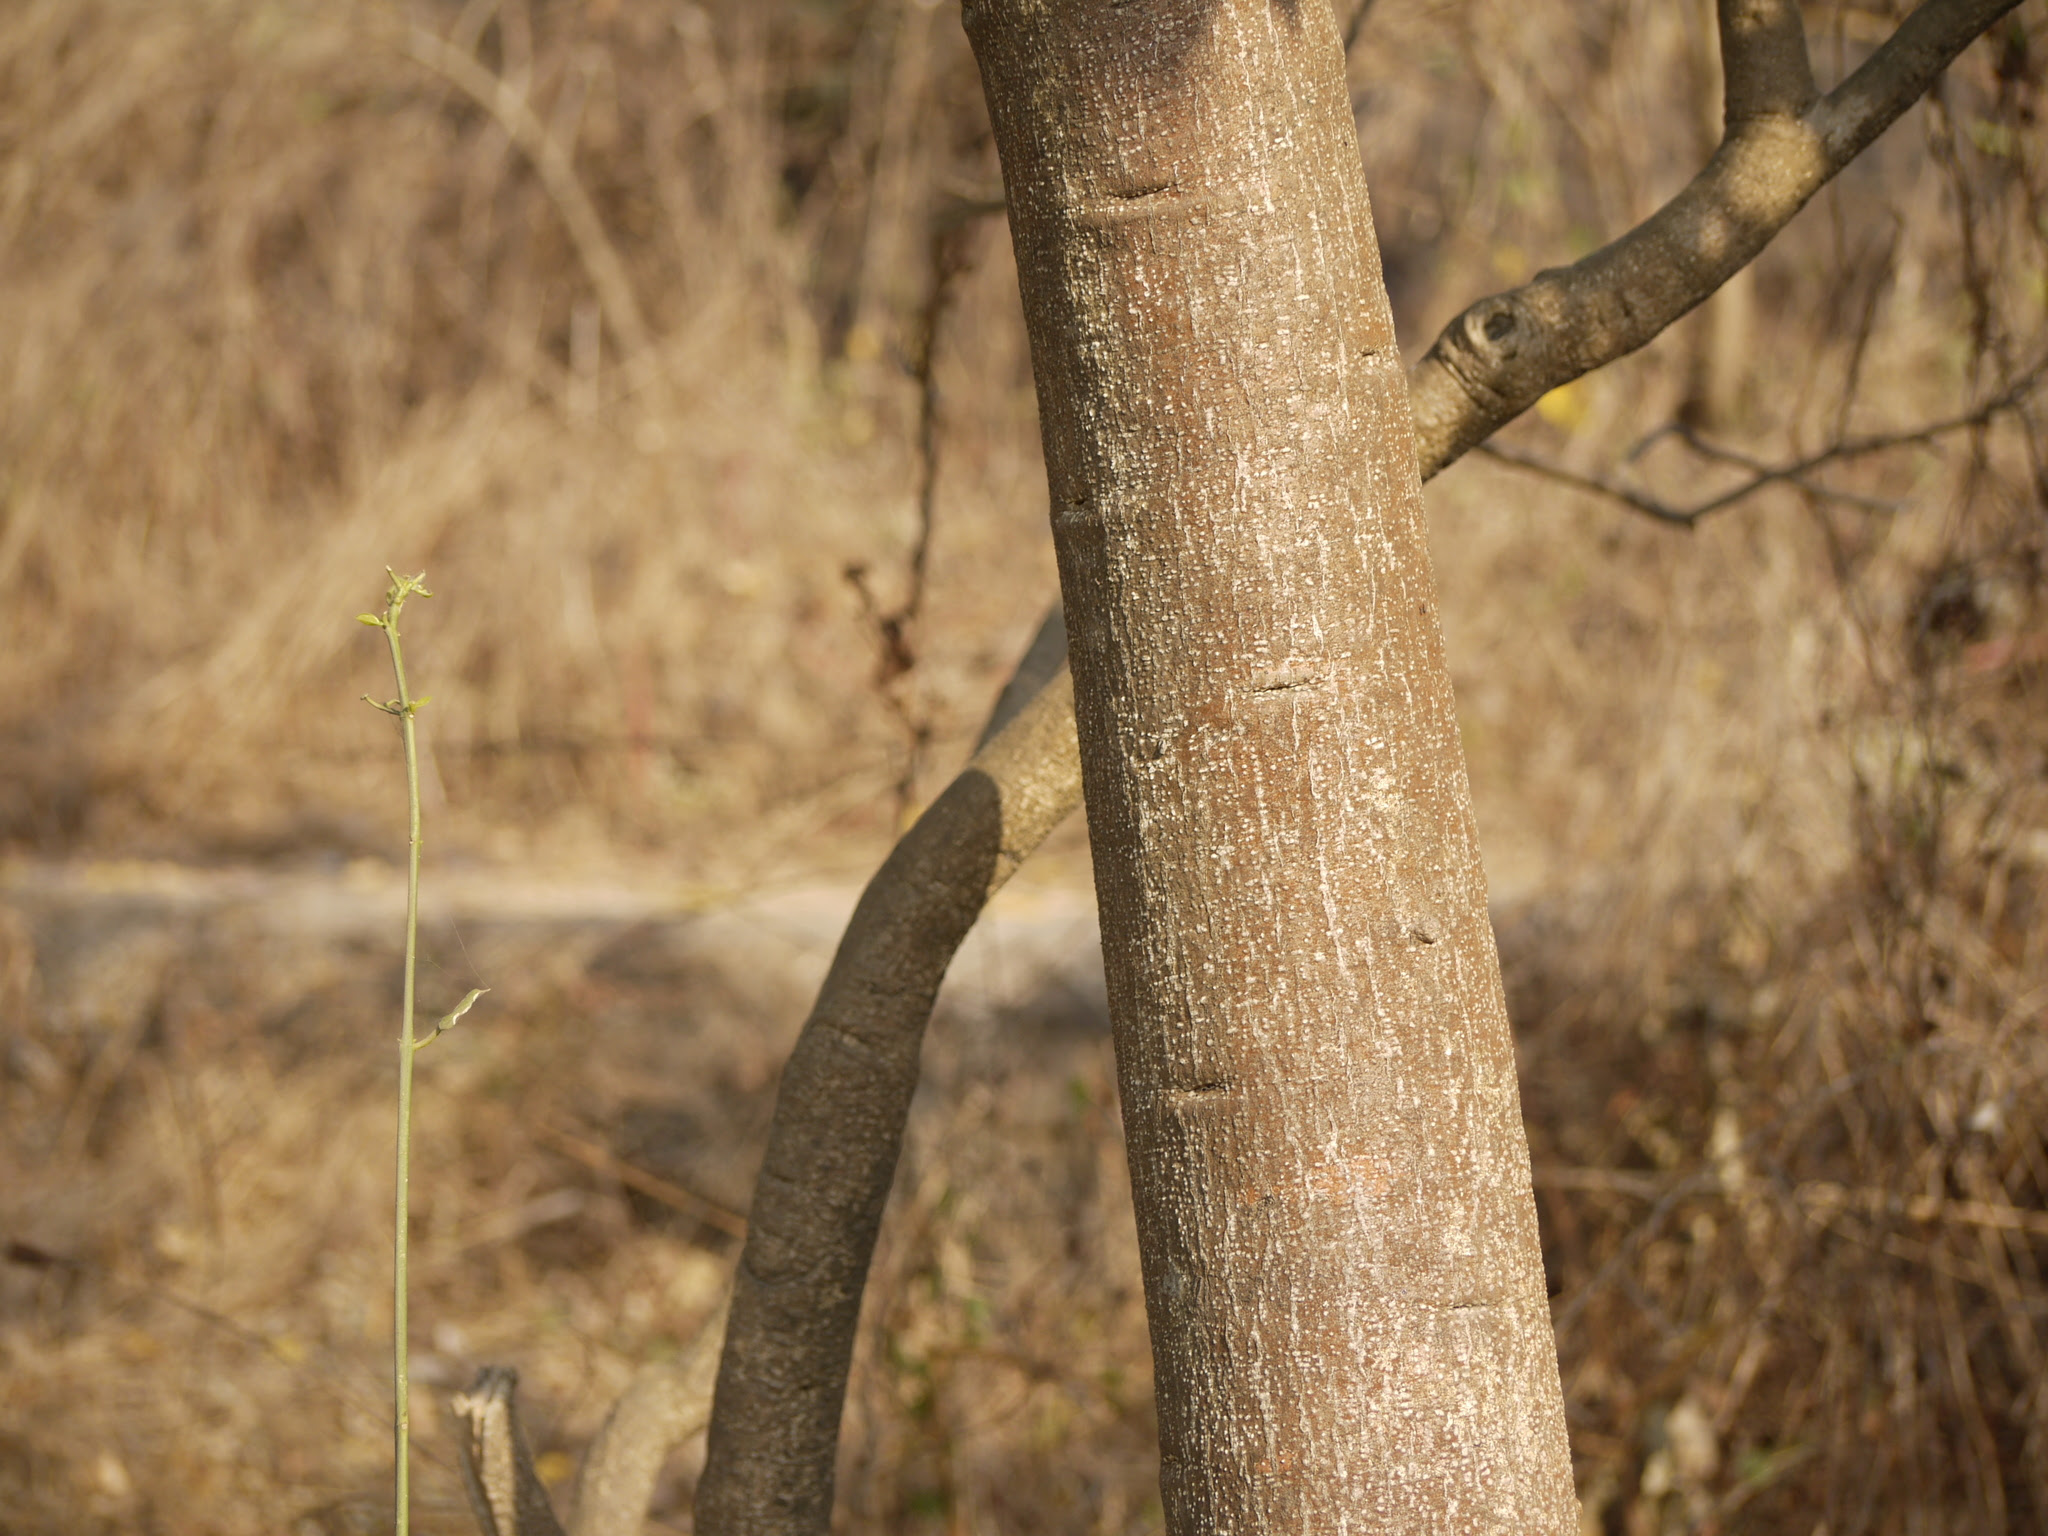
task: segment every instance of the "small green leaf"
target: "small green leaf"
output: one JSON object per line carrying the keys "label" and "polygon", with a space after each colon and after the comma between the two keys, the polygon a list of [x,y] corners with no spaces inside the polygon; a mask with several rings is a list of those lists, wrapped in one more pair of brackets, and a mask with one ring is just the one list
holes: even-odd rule
{"label": "small green leaf", "polygon": [[432,1032],[414,1042],[413,1050],[417,1051],[450,1030],[474,1005],[480,997],[491,989],[477,988],[470,991],[454,1009],[439,1020]]}
{"label": "small green leaf", "polygon": [[437,1026],[437,1033],[450,1029],[473,1007],[478,1000],[490,990],[489,988],[475,988],[470,991],[452,1011],[441,1019]]}
{"label": "small green leaf", "polygon": [[384,628],[386,624],[384,618],[378,615],[367,613],[357,614],[357,622],[366,626]]}

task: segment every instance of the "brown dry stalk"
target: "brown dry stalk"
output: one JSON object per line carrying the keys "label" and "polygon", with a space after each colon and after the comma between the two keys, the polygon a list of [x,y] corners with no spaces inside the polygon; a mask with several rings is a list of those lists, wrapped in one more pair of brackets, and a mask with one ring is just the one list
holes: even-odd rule
{"label": "brown dry stalk", "polygon": [[2048,1237],[2048,1215],[1988,1201],[1944,1199],[1926,1195],[1906,1197],[1889,1190],[1868,1187],[1852,1188],[1824,1180],[1801,1184],[1795,1192],[1802,1207],[1817,1221],[1823,1221],[1833,1212],[1847,1208],[1868,1215],[1898,1216],[1917,1223],[1944,1223]]}
{"label": "brown dry stalk", "polygon": [[963,218],[935,219],[929,243],[930,279],[921,311],[911,372],[918,389],[918,451],[917,530],[908,561],[906,589],[900,602],[886,611],[874,600],[862,565],[849,566],[845,572],[881,645],[875,680],[882,699],[906,737],[904,763],[896,785],[898,827],[907,821],[932,735],[928,711],[916,703],[908,686],[919,661],[918,638],[928,586],[928,569],[936,521],[941,428],[941,404],[937,365],[941,331],[957,286],[972,264],[973,221]]}
{"label": "brown dry stalk", "polygon": [[531,1133],[577,1163],[729,1237],[745,1237],[746,1219],[704,1196],[628,1162],[597,1143],[544,1121],[529,1126]]}
{"label": "brown dry stalk", "polygon": [[483,1536],[564,1536],[538,1475],[516,1406],[517,1372],[509,1367],[486,1366],[468,1392],[454,1396],[450,1408],[461,1430],[458,1443],[465,1490]]}
{"label": "brown dry stalk", "polygon": [[[906,835],[868,887],[785,1077],[739,1273],[697,1515],[701,1531],[823,1531],[829,1524],[838,1427],[862,1286],[917,1075],[918,1049],[941,975],[989,894],[1081,797],[1069,680],[1063,670]],[[1861,68],[1826,97],[1815,92],[1796,6],[1789,0],[1721,0],[1728,133],[1705,170],[1649,220],[1583,261],[1471,306],[1409,375],[1422,475],[1436,474],[1549,391],[1641,347],[1745,266],[1811,197],[1919,97],[1955,56],[2018,0],[1933,0],[1913,13]]]}
{"label": "brown dry stalk", "polygon": [[[662,1467],[675,1448],[705,1426],[727,1313],[721,1301],[677,1362],[645,1366],[617,1401],[584,1458],[569,1536],[639,1536]],[[517,1372],[506,1366],[484,1367],[469,1391],[454,1397],[450,1407],[459,1427],[459,1463],[467,1498],[483,1536],[565,1536],[535,1467],[517,1402]]]}
{"label": "brown dry stalk", "polygon": [[575,171],[571,156],[542,123],[521,89],[490,71],[470,53],[419,27],[408,27],[394,38],[398,49],[443,78],[492,115],[504,133],[533,166],[560,215],[579,260],[591,282],[605,318],[618,337],[631,367],[644,370],[650,358],[653,337],[623,262]]}

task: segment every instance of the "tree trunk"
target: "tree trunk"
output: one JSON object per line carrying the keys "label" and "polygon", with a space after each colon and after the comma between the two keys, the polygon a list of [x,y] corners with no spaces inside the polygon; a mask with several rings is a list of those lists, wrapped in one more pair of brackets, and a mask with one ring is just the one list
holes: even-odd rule
{"label": "tree trunk", "polygon": [[1577,1516],[1512,1050],[1429,567],[1408,395],[1392,333],[1329,0],[969,0],[965,15],[996,126],[1036,371],[1157,1379],[1165,1507],[1171,1532],[1573,1533]]}

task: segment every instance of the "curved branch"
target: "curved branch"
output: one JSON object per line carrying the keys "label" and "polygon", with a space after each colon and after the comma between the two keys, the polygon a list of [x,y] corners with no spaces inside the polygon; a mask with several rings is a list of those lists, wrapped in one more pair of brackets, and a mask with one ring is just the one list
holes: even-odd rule
{"label": "curved branch", "polygon": [[1048,610],[1012,676],[999,695],[976,746],[976,752],[994,739],[1066,666],[1067,634],[1062,606],[1056,602]]}
{"label": "curved branch", "polygon": [[945,970],[987,901],[1081,798],[1070,676],[1063,670],[981,750],[896,847],[864,892],[785,1071],[734,1287],[695,1522],[700,1533],[828,1530],[840,1416],[867,1269],[900,1149],[924,1032]]}
{"label": "curved branch", "polygon": [[[829,1531],[837,1434],[862,1290],[917,1076],[918,1050],[943,971],[987,898],[1081,798],[1070,674],[1061,666],[1029,706],[932,805],[869,884],[786,1072],[738,1275],[695,1516],[704,1536]],[[1927,0],[1850,80],[1816,101],[1794,0],[1720,0],[1728,130],[1721,147],[1696,179],[1644,224],[1577,264],[1471,306],[1410,373],[1421,475],[1429,479],[1552,389],[1641,347],[1744,267],[1818,189],[1905,110],[1960,51],[2019,0]]]}
{"label": "curved branch", "polygon": [[1644,223],[1570,267],[1544,271],[1520,288],[1480,300],[1452,322],[1409,376],[1424,477],[1461,456],[1550,391],[1642,347],[1746,266],[1811,197],[1912,104],[1965,46],[2020,2],[2016,0],[1928,0],[1838,89],[1815,101],[1795,4],[1787,0],[1720,0],[1728,129],[1721,145],[1700,174]]}

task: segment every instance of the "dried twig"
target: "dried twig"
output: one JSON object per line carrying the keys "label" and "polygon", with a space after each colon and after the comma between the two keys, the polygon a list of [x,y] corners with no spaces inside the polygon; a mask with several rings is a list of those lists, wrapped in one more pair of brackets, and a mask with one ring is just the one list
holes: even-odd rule
{"label": "dried twig", "polygon": [[1795,1193],[1802,1208],[1813,1221],[1823,1224],[1835,1213],[1847,1209],[1874,1216],[1891,1216],[1918,1223],[1942,1223],[2048,1238],[2048,1213],[1980,1200],[1953,1200],[1924,1195],[1909,1197],[1878,1188],[1851,1188],[1823,1180],[1799,1184]]}
{"label": "dried twig", "polygon": [[941,425],[937,357],[942,327],[959,279],[970,269],[975,220],[966,217],[942,216],[933,220],[930,244],[930,277],[909,369],[919,389],[917,531],[910,554],[904,596],[894,608],[883,609],[870,589],[865,565],[850,564],[843,573],[858,595],[864,617],[876,633],[880,648],[875,682],[907,738],[904,764],[896,785],[898,825],[908,816],[933,732],[925,712],[915,708],[902,681],[917,665],[916,632],[927,594],[929,558],[935,526]]}
{"label": "dried twig", "polygon": [[930,240],[930,281],[921,315],[912,372],[919,389],[918,449],[919,458],[918,531],[910,559],[909,586],[901,615],[905,624],[914,623],[921,612],[926,591],[928,564],[935,522],[941,423],[937,360],[943,324],[959,281],[970,268],[976,226],[967,221],[936,220]]}
{"label": "dried twig", "polygon": [[529,1128],[537,1138],[589,1169],[730,1237],[744,1238],[747,1219],[712,1200],[617,1157],[603,1146],[555,1125],[540,1121]]}
{"label": "dried twig", "polygon": [[1664,1192],[1665,1180],[1649,1174],[1599,1167],[1539,1166],[1532,1168],[1532,1180],[1536,1188],[1543,1189],[1618,1194],[1637,1198],[1654,1199]]}
{"label": "dried twig", "polygon": [[1662,436],[1676,436],[1697,454],[1749,470],[1750,478],[1727,491],[1688,507],[1675,507],[1632,486],[1608,478],[1586,475],[1492,443],[1481,444],[1476,451],[1494,460],[1621,503],[1660,522],[1688,528],[1774,484],[1790,483],[1813,495],[1871,511],[1897,511],[1897,504],[1817,484],[1808,478],[1815,470],[1834,462],[1927,443],[1954,432],[1983,427],[2002,414],[2020,408],[2048,375],[2048,361],[2026,371],[1994,396],[1966,412],[1917,427],[1839,440],[1819,452],[1773,467],[1724,446],[1713,444],[1688,425],[1677,422],[1646,439],[1629,457],[1634,460]]}

